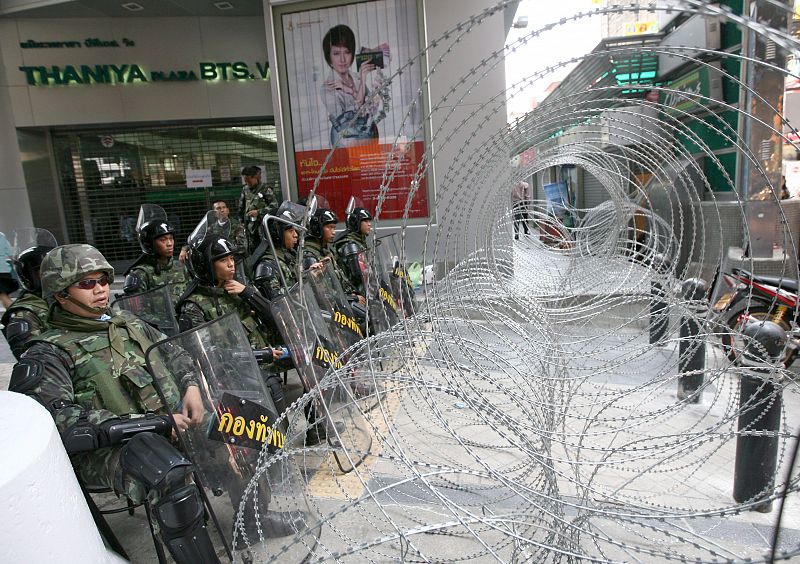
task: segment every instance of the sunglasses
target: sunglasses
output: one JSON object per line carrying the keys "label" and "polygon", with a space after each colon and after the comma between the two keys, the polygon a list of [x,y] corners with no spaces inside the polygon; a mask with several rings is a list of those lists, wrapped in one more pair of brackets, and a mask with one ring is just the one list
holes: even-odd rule
{"label": "sunglasses", "polygon": [[77,282],[71,286],[84,290],[89,290],[94,289],[97,284],[103,287],[107,286],[109,283],[109,276],[104,274],[100,278],[94,279],[84,279]]}

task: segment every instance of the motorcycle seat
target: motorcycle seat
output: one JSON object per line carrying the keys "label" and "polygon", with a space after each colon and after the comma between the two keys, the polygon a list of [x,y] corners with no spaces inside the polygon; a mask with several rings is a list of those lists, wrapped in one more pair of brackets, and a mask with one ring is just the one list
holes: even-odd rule
{"label": "motorcycle seat", "polygon": [[739,273],[743,276],[752,279],[754,282],[779,287],[785,290],[792,291],[796,293],[798,292],[798,282],[799,281],[783,277],[763,276],[753,274],[743,269],[739,269]]}

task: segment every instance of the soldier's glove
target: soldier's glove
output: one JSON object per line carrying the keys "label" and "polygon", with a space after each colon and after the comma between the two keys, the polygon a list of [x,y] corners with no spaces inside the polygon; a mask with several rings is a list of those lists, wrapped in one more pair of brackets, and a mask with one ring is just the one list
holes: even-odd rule
{"label": "soldier's glove", "polygon": [[106,447],[124,444],[137,434],[144,432],[149,432],[168,436],[172,428],[170,416],[148,413],[144,416],[132,418],[128,416],[106,420],[98,425],[89,423],[85,417],[80,418],[76,423],[66,430],[63,436],[63,440],[66,451],[70,455],[80,452],[84,452]]}

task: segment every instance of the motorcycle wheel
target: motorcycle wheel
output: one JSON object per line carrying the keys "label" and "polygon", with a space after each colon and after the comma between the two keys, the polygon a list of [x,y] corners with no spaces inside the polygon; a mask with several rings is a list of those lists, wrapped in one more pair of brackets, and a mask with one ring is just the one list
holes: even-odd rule
{"label": "motorcycle wheel", "polygon": [[790,326],[785,319],[776,320],[769,306],[761,304],[754,304],[750,309],[730,320],[728,324],[730,331],[723,334],[721,338],[723,349],[726,353],[729,360],[734,361],[738,355],[736,351],[742,349],[742,343],[735,341],[734,336],[741,332],[742,324],[739,319],[742,315],[747,314],[751,317],[759,321],[771,321],[776,323],[783,329],[788,332],[790,330]]}

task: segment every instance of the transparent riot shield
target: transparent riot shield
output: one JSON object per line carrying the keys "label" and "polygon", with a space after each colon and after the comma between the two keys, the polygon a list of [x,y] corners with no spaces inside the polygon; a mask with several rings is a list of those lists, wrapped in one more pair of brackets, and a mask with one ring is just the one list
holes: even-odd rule
{"label": "transparent riot shield", "polygon": [[121,295],[112,302],[111,308],[116,311],[126,310],[132,313],[163,333],[168,336],[173,336],[179,334],[179,329],[169,287],[165,284],[144,292],[128,295]]}
{"label": "transparent riot shield", "polygon": [[167,222],[167,215],[165,210],[157,204],[145,203],[140,206],[140,208],[135,229],[138,234],[144,224],[152,221],[161,222]]}
{"label": "transparent riot shield", "polygon": [[[207,237],[215,235],[220,236],[232,243],[237,244],[234,240],[230,222],[221,225],[218,221],[218,213],[214,210],[209,210],[200,221],[187,238],[187,244],[191,252],[199,247]],[[234,255],[236,267],[235,281],[236,280],[244,284],[248,284],[248,278],[244,253],[246,249],[239,249]],[[187,261],[187,266],[191,271],[191,261]]]}
{"label": "transparent riot shield", "polygon": [[415,305],[414,296],[414,290],[399,249],[393,233],[379,238],[375,240],[375,248],[379,263],[386,273],[392,293],[397,303],[398,315],[408,317],[414,314]]}
{"label": "transparent riot shield", "polygon": [[[312,290],[321,312],[322,317],[329,325],[331,340],[344,363],[351,359],[348,350],[365,336],[365,328],[360,325],[343,291],[330,261],[324,260],[321,267],[307,270],[304,274],[304,281]],[[382,392],[382,385],[376,383],[368,371],[360,372],[350,368],[348,377],[349,389],[364,411],[369,411],[377,405],[378,394]]]}
{"label": "transparent riot shield", "polygon": [[[288,445],[285,422],[281,422],[238,317],[231,313],[153,345],[146,353],[147,366],[158,386],[164,405],[170,405],[163,390],[180,389],[189,374],[197,381],[205,410],[201,422],[177,433],[182,450],[193,462],[195,479],[201,489],[210,515],[225,542],[229,556],[241,552],[241,560],[262,562],[279,553],[288,562],[302,562],[313,549],[319,537],[318,516],[312,512],[305,494],[306,483],[298,464]],[[172,411],[180,413],[180,405],[171,405]]]}
{"label": "transparent riot shield", "polygon": [[302,283],[294,286],[289,292],[274,299],[271,304],[273,318],[288,346],[295,366],[306,389],[314,392],[315,419],[308,424],[323,425],[328,444],[341,471],[348,472],[361,463],[369,453],[372,443],[372,437],[362,411],[352,394],[352,374],[345,365],[336,344],[337,337],[332,334],[331,327],[322,315],[322,308],[317,302],[311,285]]}
{"label": "transparent riot shield", "polygon": [[381,262],[375,258],[375,254],[365,250],[359,257],[359,263],[361,267],[365,290],[367,294],[368,326],[371,333],[375,334],[385,331],[398,322],[400,317],[399,307],[387,279],[382,272]]}

